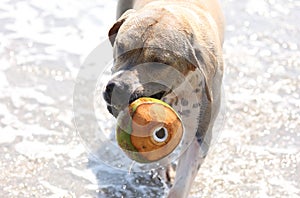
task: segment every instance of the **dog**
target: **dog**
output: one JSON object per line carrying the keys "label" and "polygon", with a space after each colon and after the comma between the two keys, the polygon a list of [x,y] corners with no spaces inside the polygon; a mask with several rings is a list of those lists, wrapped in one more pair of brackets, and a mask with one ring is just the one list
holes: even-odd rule
{"label": "dog", "polygon": [[114,65],[112,71],[113,75],[105,88],[103,95],[110,113],[116,117],[125,108],[133,101],[141,97],[150,97],[163,100],[175,109],[181,117],[185,128],[185,135],[183,141],[184,148],[178,160],[175,178],[167,197],[176,198],[187,197],[198,171],[206,156],[211,142],[213,125],[219,110],[221,99],[221,89],[223,70],[222,48],[224,33],[224,24],[223,15],[218,0],[119,0],[118,5],[116,22],[109,31],[109,38],[114,50]]}

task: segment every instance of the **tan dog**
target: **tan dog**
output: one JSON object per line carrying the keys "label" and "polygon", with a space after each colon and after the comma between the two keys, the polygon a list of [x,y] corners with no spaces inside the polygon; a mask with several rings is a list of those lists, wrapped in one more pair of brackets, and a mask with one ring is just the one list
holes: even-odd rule
{"label": "tan dog", "polygon": [[114,66],[113,71],[114,75],[107,85],[104,93],[104,97],[108,104],[108,109],[116,118],[120,111],[137,98],[145,96],[157,98],[169,103],[181,115],[185,128],[185,133],[183,144],[187,146],[180,157],[176,170],[176,177],[168,196],[172,198],[180,198],[187,197],[198,170],[207,153],[210,144],[212,128],[219,109],[220,101],[220,90],[223,72],[222,52],[223,34],[223,16],[217,0],[170,0],[166,1],[160,0],[120,0],[118,6],[117,16],[120,17],[109,32],[110,40],[114,48]]}

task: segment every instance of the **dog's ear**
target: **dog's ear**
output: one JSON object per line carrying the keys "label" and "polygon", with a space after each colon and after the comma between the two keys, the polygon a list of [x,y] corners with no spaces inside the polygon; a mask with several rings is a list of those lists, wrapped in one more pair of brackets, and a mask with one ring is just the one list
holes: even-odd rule
{"label": "dog's ear", "polygon": [[125,19],[119,19],[111,28],[109,31],[108,35],[112,46],[113,46],[118,32],[122,24],[124,23]]}
{"label": "dog's ear", "polygon": [[112,46],[113,46],[117,35],[119,30],[122,25],[126,20],[129,16],[131,14],[136,11],[132,9],[131,9],[129,10],[128,10],[124,13],[123,14],[115,23],[111,28],[109,31],[108,35]]}

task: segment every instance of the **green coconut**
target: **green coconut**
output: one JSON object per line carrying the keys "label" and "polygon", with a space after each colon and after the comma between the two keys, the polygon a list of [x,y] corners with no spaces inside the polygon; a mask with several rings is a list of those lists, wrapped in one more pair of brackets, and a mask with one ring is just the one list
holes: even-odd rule
{"label": "green coconut", "polygon": [[169,155],[177,146],[181,140],[183,132],[183,127],[180,118],[174,109],[163,101],[157,99],[144,97],[136,100],[130,104],[128,109],[120,113],[117,120],[116,137],[119,146],[125,153],[128,157],[135,161],[142,163],[148,163],[157,161]]}

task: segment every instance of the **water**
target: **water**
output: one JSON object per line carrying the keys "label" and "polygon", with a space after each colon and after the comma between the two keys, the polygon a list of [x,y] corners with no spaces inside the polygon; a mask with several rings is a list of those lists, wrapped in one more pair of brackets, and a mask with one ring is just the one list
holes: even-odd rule
{"label": "water", "polygon": [[[23,0],[1,0],[0,5],[0,158],[0,197],[162,197],[167,190],[166,186],[157,176],[155,172],[146,171],[141,174],[113,169],[102,163],[89,152],[76,132],[73,110],[73,96],[76,78],[82,64],[89,53],[106,38],[107,33],[114,20],[116,1],[85,1],[55,0],[51,1]],[[300,95],[300,66],[299,11],[300,5],[298,1],[270,0],[249,0],[245,1],[223,0],[222,4],[227,21],[224,54],[226,73],[224,88],[226,93],[226,113],[227,119],[221,135],[200,170],[190,196],[197,197],[300,197]]]}

